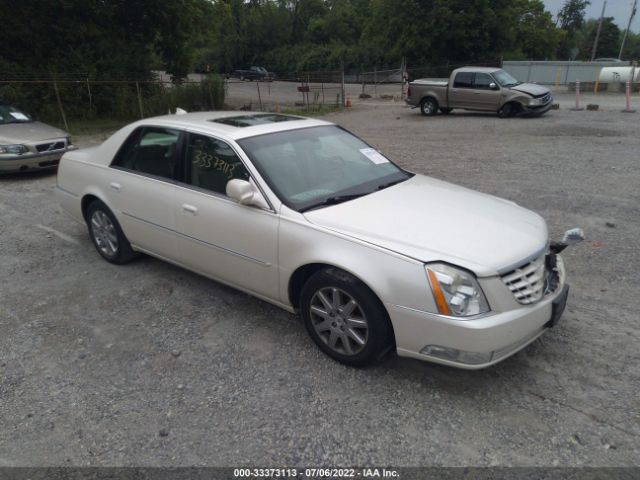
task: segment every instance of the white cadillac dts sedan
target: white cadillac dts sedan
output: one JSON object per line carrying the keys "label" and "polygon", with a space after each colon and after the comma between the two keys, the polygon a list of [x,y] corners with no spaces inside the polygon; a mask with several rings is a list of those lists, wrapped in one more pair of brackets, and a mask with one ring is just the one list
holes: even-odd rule
{"label": "white cadillac dts sedan", "polygon": [[400,355],[473,370],[497,363],[531,343],[561,318],[568,292],[562,260],[557,254],[567,243],[549,242],[546,224],[540,216],[511,202],[401,169],[381,153],[346,130],[325,121],[277,114],[236,112],[201,112],[145,119],[124,127],[100,146],[66,153],[59,166],[56,193],[62,208],[78,221],[85,222],[97,251],[107,261],[121,265],[144,252],[242,290],[291,312],[300,312],[309,334],[320,349],[336,360],[351,365],[366,365],[394,348]]}

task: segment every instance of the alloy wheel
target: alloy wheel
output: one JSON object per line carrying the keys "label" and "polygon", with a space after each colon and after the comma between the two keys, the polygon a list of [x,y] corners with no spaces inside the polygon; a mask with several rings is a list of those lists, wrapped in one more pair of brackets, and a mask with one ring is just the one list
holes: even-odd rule
{"label": "alloy wheel", "polygon": [[97,210],[92,213],[90,224],[92,232],[96,245],[100,251],[108,257],[112,257],[116,255],[118,250],[118,240],[116,230],[114,225],[110,218],[101,210]]}
{"label": "alloy wheel", "polygon": [[322,341],[332,350],[343,355],[355,355],[362,351],[367,344],[368,336],[368,323],[363,310],[353,297],[344,291],[334,287],[326,287],[315,292],[310,303],[310,315],[313,328]]}

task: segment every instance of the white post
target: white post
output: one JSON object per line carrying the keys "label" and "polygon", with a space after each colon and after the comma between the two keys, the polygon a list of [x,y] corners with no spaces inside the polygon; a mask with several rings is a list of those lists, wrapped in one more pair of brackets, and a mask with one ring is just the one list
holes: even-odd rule
{"label": "white post", "polygon": [[584,109],[580,107],[580,80],[576,78],[576,93],[575,108],[571,109],[574,111],[581,111]]}
{"label": "white post", "polygon": [[625,113],[633,113],[636,111],[631,109],[630,101],[631,93],[631,83],[628,79],[626,82],[625,88],[626,106],[625,110],[622,111]]}

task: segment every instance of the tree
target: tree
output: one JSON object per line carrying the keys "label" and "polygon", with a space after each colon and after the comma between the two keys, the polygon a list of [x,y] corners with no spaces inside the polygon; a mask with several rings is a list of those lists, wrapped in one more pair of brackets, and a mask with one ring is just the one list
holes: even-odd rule
{"label": "tree", "polygon": [[[619,52],[621,37],[621,32],[618,26],[614,22],[614,17],[605,17],[603,20],[596,53],[596,57],[610,57],[617,58]],[[591,19],[584,24],[581,42],[580,53],[581,57],[588,61],[591,57],[598,28],[599,20]]]}
{"label": "tree", "polygon": [[557,50],[557,56],[562,59],[571,58],[577,54],[578,42],[578,32],[581,31],[584,25],[585,8],[592,3],[587,0],[567,0],[557,15],[557,25],[562,31],[562,35]]}

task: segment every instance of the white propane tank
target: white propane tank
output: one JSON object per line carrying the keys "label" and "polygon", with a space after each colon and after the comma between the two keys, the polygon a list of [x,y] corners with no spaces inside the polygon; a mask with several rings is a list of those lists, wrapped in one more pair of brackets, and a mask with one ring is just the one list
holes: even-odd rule
{"label": "white propane tank", "polygon": [[624,66],[618,66],[604,67],[600,70],[599,83],[624,83],[631,80],[632,74],[634,78],[632,82],[636,83],[640,81],[640,67]]}

